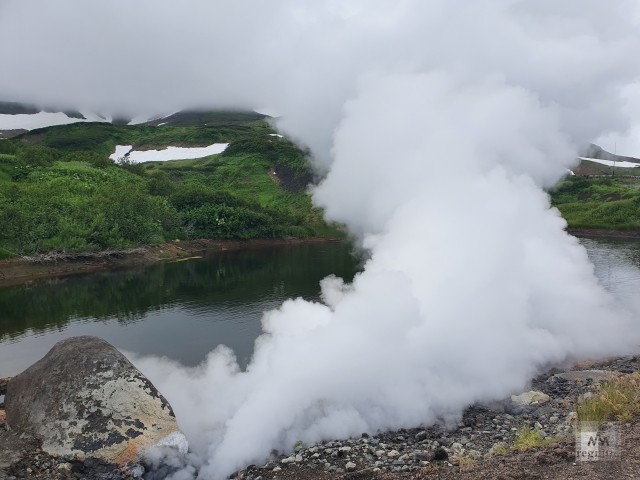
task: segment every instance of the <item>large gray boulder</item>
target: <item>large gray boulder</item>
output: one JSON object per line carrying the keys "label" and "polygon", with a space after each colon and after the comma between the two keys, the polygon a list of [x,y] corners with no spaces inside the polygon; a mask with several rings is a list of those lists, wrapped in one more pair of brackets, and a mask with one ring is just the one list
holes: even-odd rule
{"label": "large gray boulder", "polygon": [[186,452],[186,440],[180,432],[171,406],[149,381],[114,347],[100,338],[84,336],[64,340],[55,345],[46,356],[9,382],[5,402],[8,426],[12,429],[38,435],[43,441],[43,449],[49,454],[82,460],[91,457],[99,458],[112,463],[123,464],[137,461],[149,447],[170,444]]}

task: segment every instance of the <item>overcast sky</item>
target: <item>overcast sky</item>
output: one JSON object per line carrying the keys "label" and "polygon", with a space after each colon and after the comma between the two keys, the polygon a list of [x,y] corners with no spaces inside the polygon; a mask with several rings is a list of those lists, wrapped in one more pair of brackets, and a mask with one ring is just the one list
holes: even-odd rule
{"label": "overcast sky", "polygon": [[[511,61],[510,80],[560,91],[568,99],[585,94],[579,75],[600,70],[603,88],[611,88],[611,74],[627,84],[637,61],[637,33],[628,17],[637,16],[637,6],[630,0],[611,2],[505,0],[462,2],[450,9],[445,1],[325,0],[321,2],[234,0],[90,0],[0,0],[0,43],[3,47],[0,99],[63,104],[76,107],[137,113],[157,113],[195,105],[232,105],[288,111],[288,103],[318,108],[319,123],[334,124],[336,112],[355,86],[353,80],[382,69],[450,68],[505,74],[500,62]],[[640,146],[624,136],[628,127],[622,118],[602,118],[604,123],[620,134],[605,137],[623,153]],[[629,85],[620,109],[640,119],[639,87]],[[519,16],[520,36],[506,29],[500,21],[506,10]],[[543,29],[549,43],[529,41]],[[592,94],[611,98],[610,92],[593,90]],[[442,22],[444,11],[451,22]],[[416,56],[416,44],[424,51]]]}

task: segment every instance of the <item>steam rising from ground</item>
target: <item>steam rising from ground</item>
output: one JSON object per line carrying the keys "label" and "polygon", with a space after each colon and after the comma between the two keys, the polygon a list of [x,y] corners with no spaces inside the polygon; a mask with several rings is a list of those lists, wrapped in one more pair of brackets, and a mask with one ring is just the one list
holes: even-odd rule
{"label": "steam rising from ground", "polygon": [[[623,102],[637,87],[639,39],[635,1],[568,0],[564,1],[472,0],[381,0],[304,4],[284,0],[277,2],[191,2],[188,7],[159,1],[155,19],[161,26],[192,8],[196,44],[182,39],[200,55],[186,79],[172,71],[169,80],[193,96],[165,95],[165,103],[211,98],[220,103],[241,98],[253,105],[271,107],[282,115],[278,127],[311,149],[326,178],[313,192],[315,203],[325,208],[329,219],[344,222],[371,257],[351,286],[334,277],[322,281],[323,304],[293,299],[263,317],[264,335],[258,339],[253,360],[242,373],[228,348],[217,348],[200,367],[190,370],[164,359],[137,359],[137,364],[169,398],[192,445],[193,459],[175,478],[216,478],[268,457],[272,449],[288,450],[299,440],[306,442],[455,419],[466,405],[516,393],[543,366],[573,358],[623,352],[636,347],[640,335],[636,319],[599,286],[583,248],[562,230],[565,224],[544,193],[572,164],[580,145],[629,126]],[[117,1],[101,4],[68,1],[77,17],[86,8],[118,10],[124,3]],[[161,68],[153,43],[146,42],[149,78]],[[180,48],[164,50],[165,61],[186,69]],[[217,43],[240,25],[248,25],[226,51]],[[142,0],[128,5],[134,22],[150,4]],[[132,100],[143,87],[135,77],[130,86],[118,84]],[[209,11],[210,38],[200,32]],[[18,1],[1,4],[20,11]]]}

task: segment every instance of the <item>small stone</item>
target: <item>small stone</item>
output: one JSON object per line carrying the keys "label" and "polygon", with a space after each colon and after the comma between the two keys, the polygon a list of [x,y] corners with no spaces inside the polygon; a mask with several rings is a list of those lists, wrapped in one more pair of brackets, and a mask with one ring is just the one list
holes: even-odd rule
{"label": "small stone", "polygon": [[529,391],[519,395],[515,395],[511,396],[511,400],[514,404],[519,405],[527,405],[542,404],[548,402],[551,398],[546,394],[539,391]]}
{"label": "small stone", "polygon": [[415,460],[422,461],[426,461],[430,458],[428,452],[423,450],[421,451],[419,450],[412,453]]}
{"label": "small stone", "polygon": [[294,461],[297,463],[299,463],[303,461],[303,459],[302,455],[299,454],[295,456]]}
{"label": "small stone", "polygon": [[398,451],[396,450],[392,450],[386,454],[390,458],[395,458],[399,456],[400,455]]}
{"label": "small stone", "polygon": [[424,431],[422,431],[415,435],[415,439],[418,441],[422,441],[426,439],[428,435],[426,431],[422,430]]}
{"label": "small stone", "polygon": [[58,471],[65,472],[71,471],[72,467],[73,466],[69,463],[63,462],[65,463],[60,463],[56,468]]}
{"label": "small stone", "polygon": [[463,445],[461,443],[455,442],[451,445],[451,450],[455,453],[460,453],[464,451]]}
{"label": "small stone", "polygon": [[432,457],[434,461],[443,461],[448,459],[448,455],[447,451],[443,448],[439,448],[434,451],[433,457]]}
{"label": "small stone", "polygon": [[145,468],[141,465],[136,465],[130,468],[129,469],[129,473],[131,477],[136,478],[142,478],[145,472]]}
{"label": "small stone", "polygon": [[355,470],[357,466],[356,464],[352,462],[348,462],[345,466],[346,471],[349,472],[355,471]]}
{"label": "small stone", "polygon": [[281,460],[282,465],[283,464],[287,464],[295,462],[295,458],[294,456],[290,456],[290,457],[285,458]]}
{"label": "small stone", "polygon": [[272,471],[273,472],[277,473],[278,472],[282,471],[282,468],[278,466],[277,466],[273,468]]}
{"label": "small stone", "polygon": [[377,450],[375,453],[375,454],[377,457],[381,457],[385,455],[386,452],[383,450]]}
{"label": "small stone", "polygon": [[352,448],[348,446],[344,446],[344,447],[339,448],[339,451],[344,453],[348,453],[351,452]]}

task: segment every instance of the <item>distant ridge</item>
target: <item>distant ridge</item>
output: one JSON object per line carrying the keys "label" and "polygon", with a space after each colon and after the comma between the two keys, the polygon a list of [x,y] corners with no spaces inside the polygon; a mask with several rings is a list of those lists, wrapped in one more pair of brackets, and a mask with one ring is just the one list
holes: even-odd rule
{"label": "distant ridge", "polygon": [[203,125],[213,126],[218,125],[241,124],[267,118],[269,116],[252,111],[232,110],[222,110],[218,111],[206,110],[183,110],[165,117],[152,120],[143,124],[152,126],[165,125],[183,126],[196,125]]}
{"label": "distant ridge", "polygon": [[613,154],[605,150],[599,146],[595,144],[590,144],[588,148],[579,156],[583,157],[604,160],[619,162],[625,162],[640,163],[640,159],[638,158]]}
{"label": "distant ridge", "polygon": [[106,114],[99,112],[82,112],[71,109],[66,109],[15,102],[0,101],[0,139],[15,136],[26,131],[53,126],[82,122],[102,122],[117,125],[137,124],[135,125],[158,126],[168,125],[177,126],[202,126],[241,125],[267,118],[269,116],[252,111],[224,109],[225,110],[199,109],[188,109],[169,114],[142,115],[135,117],[126,116],[119,114]]}

